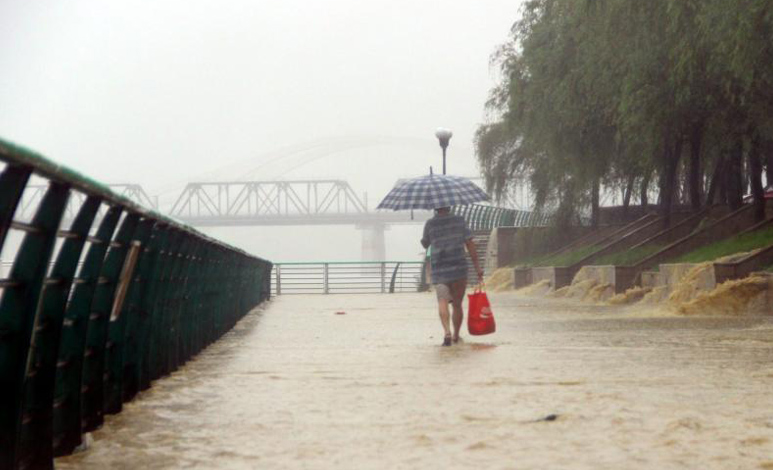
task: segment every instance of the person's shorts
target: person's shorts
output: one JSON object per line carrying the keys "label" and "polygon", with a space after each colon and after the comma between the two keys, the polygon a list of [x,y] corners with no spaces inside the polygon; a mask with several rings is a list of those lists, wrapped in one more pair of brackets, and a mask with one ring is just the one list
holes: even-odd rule
{"label": "person's shorts", "polygon": [[445,300],[451,302],[455,300],[462,300],[466,287],[467,282],[466,279],[461,279],[445,283],[434,284],[434,286],[438,300]]}

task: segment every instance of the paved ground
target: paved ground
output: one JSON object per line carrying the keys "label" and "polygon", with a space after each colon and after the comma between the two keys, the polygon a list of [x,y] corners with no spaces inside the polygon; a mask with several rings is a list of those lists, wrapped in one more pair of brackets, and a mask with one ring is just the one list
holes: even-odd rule
{"label": "paved ground", "polygon": [[[700,468],[704,469],[773,468],[773,317],[741,318],[681,318],[655,312],[640,312],[550,300],[527,299],[513,294],[491,295],[499,332],[449,348],[438,347],[442,337],[431,294],[344,296],[284,296],[248,316],[230,334],[173,375],[158,382],[95,433],[91,450],[56,461],[59,469],[152,468],[373,468],[634,469]],[[539,421],[550,414],[558,415],[556,421]]]}

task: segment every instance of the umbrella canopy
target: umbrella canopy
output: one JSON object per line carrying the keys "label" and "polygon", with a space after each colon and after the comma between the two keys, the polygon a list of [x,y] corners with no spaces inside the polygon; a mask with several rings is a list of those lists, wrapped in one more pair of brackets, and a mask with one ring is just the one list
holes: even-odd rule
{"label": "umbrella canopy", "polygon": [[488,195],[470,180],[463,177],[432,174],[399,182],[387,195],[376,208],[379,209],[406,210],[415,209],[433,209],[469,204],[490,199]]}

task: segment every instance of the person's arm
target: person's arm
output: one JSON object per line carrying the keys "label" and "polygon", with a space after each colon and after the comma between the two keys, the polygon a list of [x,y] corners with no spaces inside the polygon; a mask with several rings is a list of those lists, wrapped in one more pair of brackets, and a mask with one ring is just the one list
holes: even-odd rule
{"label": "person's arm", "polygon": [[428,223],[425,223],[425,225],[423,231],[423,235],[421,241],[422,246],[426,249],[429,248],[431,242],[429,236]]}
{"label": "person's arm", "polygon": [[470,256],[477,274],[479,283],[483,283],[483,277],[484,273],[480,266],[476,246],[472,238],[468,238],[465,245]]}

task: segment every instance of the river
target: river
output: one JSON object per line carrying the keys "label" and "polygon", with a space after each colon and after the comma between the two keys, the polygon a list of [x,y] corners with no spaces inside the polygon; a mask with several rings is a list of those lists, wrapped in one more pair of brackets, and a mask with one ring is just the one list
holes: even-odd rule
{"label": "river", "polygon": [[465,343],[444,349],[433,294],[283,296],[249,314],[232,332],[169,377],[160,380],[97,430],[89,450],[56,460],[57,469],[159,469],[174,468],[271,469],[386,468],[585,469],[773,469],[773,317],[681,317],[649,308],[598,306],[565,300],[528,298],[515,293],[490,294],[499,330],[491,336],[468,338]]}

